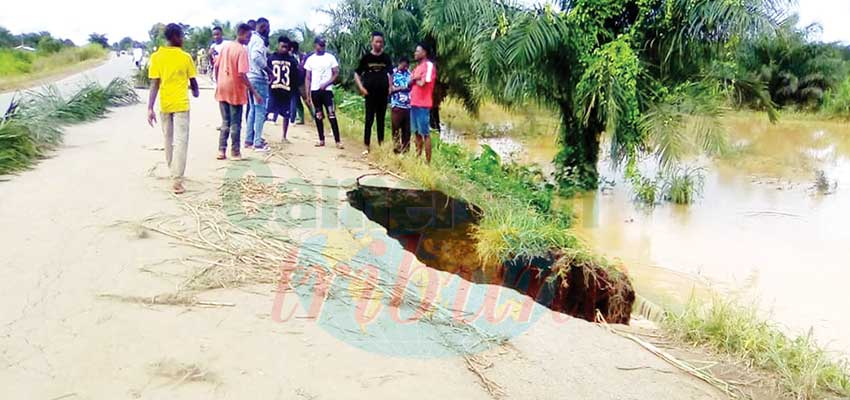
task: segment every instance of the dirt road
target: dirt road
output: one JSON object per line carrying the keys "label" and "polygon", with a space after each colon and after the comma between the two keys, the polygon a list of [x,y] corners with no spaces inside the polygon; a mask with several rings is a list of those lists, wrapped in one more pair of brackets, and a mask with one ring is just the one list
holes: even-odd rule
{"label": "dirt road", "polygon": [[[195,270],[192,260],[213,258],[208,252],[148,230],[131,228],[147,218],[188,215],[183,203],[194,205],[218,197],[220,183],[240,164],[215,161],[219,115],[210,90],[203,90],[201,98],[192,102],[188,195],[179,200],[170,195],[162,158],[160,130],[146,127],[144,105],[117,109],[105,120],[68,129],[65,145],[52,158],[0,185],[0,241],[3,247],[0,270],[0,384],[7,399],[375,399],[386,398],[433,399],[706,399],[723,397],[718,391],[681,373],[628,340],[580,320],[556,321],[546,315],[506,343],[466,357],[381,352],[380,344],[401,349],[413,339],[389,335],[394,327],[377,324],[341,335],[327,327],[344,310],[328,305],[323,322],[310,319],[302,306],[293,318],[278,322],[275,285],[249,284],[197,294],[207,305],[153,305],[138,301],[115,301],[174,293]],[[300,127],[291,133],[293,144],[284,146],[275,159],[266,164],[258,157],[241,165],[264,166],[279,179],[299,178],[314,183],[354,178],[372,172],[358,155],[361,148],[350,142],[346,151],[313,148],[313,129]],[[320,232],[341,248],[358,240],[348,228],[302,227],[291,234],[306,237]],[[411,326],[423,334],[411,349],[440,346],[425,333],[436,329],[423,320]],[[340,190],[328,201],[343,207],[345,192]],[[277,138],[278,126],[271,126],[266,137]],[[365,230],[382,231],[379,226],[368,221]],[[398,243],[388,243],[390,251],[402,252]]]}

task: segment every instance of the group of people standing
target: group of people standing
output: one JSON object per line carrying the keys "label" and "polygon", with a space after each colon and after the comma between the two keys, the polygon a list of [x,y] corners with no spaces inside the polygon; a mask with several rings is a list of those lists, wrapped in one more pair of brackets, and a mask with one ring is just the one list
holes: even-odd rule
{"label": "group of people standing", "polygon": [[431,161],[430,111],[433,106],[433,93],[437,78],[436,66],[429,58],[429,49],[423,44],[417,45],[414,54],[417,66],[411,74],[409,70],[410,63],[408,57],[400,57],[396,67],[392,67],[392,59],[384,52],[385,38],[381,32],[373,32],[371,39],[371,51],[365,54],[360,61],[354,75],[355,83],[365,100],[364,142],[367,155],[371,146],[372,126],[376,125],[378,143],[383,144],[385,133],[385,121],[388,101],[392,108],[391,113],[392,133],[396,152],[408,152],[411,134],[415,134],[417,153],[420,157],[424,149],[427,162]]}
{"label": "group of people standing", "polygon": [[[326,147],[324,119],[328,119],[337,149],[343,149],[335,107],[333,86],[339,77],[340,67],[337,58],[326,51],[326,41],[320,37],[315,39],[313,52],[308,55],[299,54],[299,44],[282,35],[270,55],[269,20],[261,18],[237,26],[235,41],[224,41],[221,28],[215,27],[209,53],[216,98],[219,103],[222,120],[220,128],[218,160],[241,160],[243,149],[262,153],[270,150],[262,135],[269,115],[283,116],[282,141],[287,142],[288,125],[295,122],[299,109],[303,124],[303,98],[315,120],[318,136],[316,147]],[[418,45],[414,54],[418,65],[411,74],[409,59],[401,57],[394,69],[392,59],[384,52],[384,36],[379,32],[373,32],[371,39],[371,50],[362,57],[354,75],[355,83],[365,99],[364,143],[369,154],[372,126],[377,125],[378,144],[383,143],[387,105],[392,107],[392,132],[396,152],[408,152],[411,135],[415,134],[418,156],[424,151],[428,162],[431,158],[430,112],[437,71],[425,45]],[[160,102],[160,119],[165,138],[166,159],[174,179],[173,193],[184,194],[183,177],[185,172],[189,129],[189,100],[186,82],[196,98],[199,94],[195,66],[191,56],[183,51],[183,30],[178,24],[168,24],[164,30],[168,45],[160,48],[151,57],[149,71],[151,90],[148,105],[148,122],[153,126],[157,121],[154,105],[158,97]],[[245,142],[241,141],[243,114],[245,118]]]}

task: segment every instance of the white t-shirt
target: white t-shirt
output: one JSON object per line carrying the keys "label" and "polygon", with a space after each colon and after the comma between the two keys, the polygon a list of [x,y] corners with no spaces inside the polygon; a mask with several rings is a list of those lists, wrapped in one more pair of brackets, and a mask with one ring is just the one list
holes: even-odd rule
{"label": "white t-shirt", "polygon": [[[329,53],[326,52],[322,55],[314,54],[308,57],[304,66],[305,70],[312,72],[311,81],[311,91],[316,91],[320,90],[320,86],[331,79],[333,75],[333,69],[339,67],[336,57]],[[333,90],[333,85],[329,85],[326,90]]]}
{"label": "white t-shirt", "polygon": [[223,40],[222,43],[216,44],[217,43],[212,43],[210,47],[210,52],[213,56],[213,60],[217,59],[225,45],[226,45],[230,42],[226,40]]}
{"label": "white t-shirt", "polygon": [[141,61],[143,57],[143,50],[140,48],[134,48],[133,51],[133,57],[134,61]]}

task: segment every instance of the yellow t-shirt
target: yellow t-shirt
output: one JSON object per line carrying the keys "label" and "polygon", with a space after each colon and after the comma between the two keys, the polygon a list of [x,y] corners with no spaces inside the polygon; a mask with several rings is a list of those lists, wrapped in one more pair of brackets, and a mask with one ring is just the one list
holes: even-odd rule
{"label": "yellow t-shirt", "polygon": [[184,112],[189,110],[189,96],[188,91],[189,79],[196,77],[196,70],[191,56],[180,48],[168,46],[163,46],[151,55],[149,69],[149,79],[160,79],[160,92],[159,96],[161,112],[166,113]]}

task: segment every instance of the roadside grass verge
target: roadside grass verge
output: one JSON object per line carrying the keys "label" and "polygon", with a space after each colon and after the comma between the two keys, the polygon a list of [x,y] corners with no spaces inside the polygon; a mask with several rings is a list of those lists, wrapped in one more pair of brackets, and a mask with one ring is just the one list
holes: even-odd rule
{"label": "roadside grass verge", "polygon": [[48,54],[34,53],[26,53],[11,49],[0,49],[0,91],[12,90],[26,86],[35,81],[71,71],[76,71],[93,65],[105,59],[108,54],[107,50],[98,45],[89,45],[81,47],[74,47],[64,48],[57,52]]}
{"label": "roadside grass verge", "polygon": [[84,86],[77,92],[69,97],[63,97],[55,87],[51,86],[37,92],[30,92],[12,102],[10,108],[0,121],[0,175],[18,172],[29,168],[41,158],[61,143],[65,125],[95,120],[104,117],[110,107],[133,104],[139,101],[138,97],[131,84],[124,79],[115,79],[105,86],[93,82]]}
{"label": "roadside grass verge", "polygon": [[762,369],[774,375],[781,391],[789,398],[810,400],[833,397],[850,398],[850,370],[846,361],[837,361],[815,342],[811,334],[791,339],[776,326],[760,317],[756,307],[742,307],[729,300],[715,298],[707,304],[692,298],[679,313],[667,313],[661,324],[673,337],[693,345],[704,346],[719,353],[731,355],[742,360],[750,367]]}
{"label": "roadside grass verge", "polygon": [[[491,148],[484,146],[480,155],[476,155],[459,145],[442,142],[437,134],[432,134],[433,154],[431,165],[427,165],[422,158],[415,157],[415,150],[403,155],[394,154],[390,134],[384,146],[372,150],[370,161],[388,170],[403,174],[409,180],[427,190],[436,190],[480,207],[484,214],[473,232],[478,255],[484,265],[494,265],[510,259],[544,257],[554,250],[565,252],[575,263],[598,265],[617,277],[625,275],[615,265],[594,256],[570,229],[573,221],[572,209],[561,205],[555,206],[556,188],[547,181],[542,169],[503,162]],[[346,137],[351,139],[362,137],[362,98],[344,91],[337,91],[340,128]]]}
{"label": "roadside grass verge", "polygon": [[[390,171],[401,173],[408,179],[426,189],[437,190],[480,206],[484,213],[475,234],[478,255],[486,262],[499,262],[519,256],[533,256],[543,254],[554,248],[568,251],[567,257],[574,264],[599,266],[619,276],[625,276],[617,266],[591,252],[570,230],[572,212],[553,206],[553,191],[536,172],[511,164],[504,164],[486,148],[477,156],[459,146],[440,142],[436,134],[432,164],[428,165],[411,154],[398,156],[388,144],[371,152],[370,161]],[[832,360],[830,354],[817,345],[810,335],[791,339],[778,328],[760,318],[755,310],[735,305],[732,301],[717,300],[706,305],[693,300],[679,311],[658,311],[666,334],[683,342],[708,348],[718,353],[732,356],[750,367],[768,371],[772,381],[787,398],[802,399],[821,399],[830,395],[842,398],[850,395],[850,384],[846,363]],[[362,100],[353,95],[340,92],[340,124],[346,138],[353,139],[362,137]],[[685,183],[676,191],[678,202],[687,202],[699,188],[697,184]]]}

